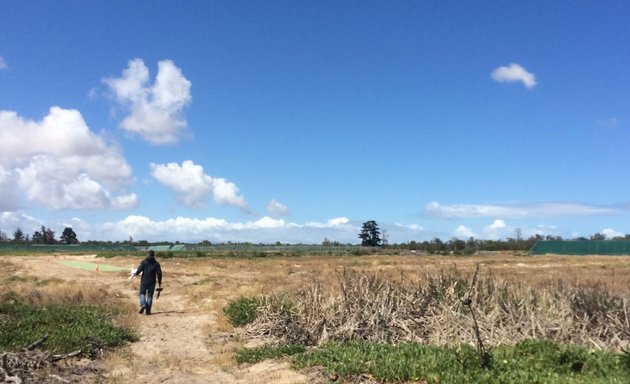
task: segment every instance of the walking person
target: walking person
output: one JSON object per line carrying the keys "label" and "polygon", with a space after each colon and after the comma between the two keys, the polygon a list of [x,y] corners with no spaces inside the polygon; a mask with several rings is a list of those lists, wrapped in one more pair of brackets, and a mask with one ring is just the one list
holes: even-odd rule
{"label": "walking person", "polygon": [[147,256],[140,264],[135,273],[135,275],[139,275],[142,273],[139,296],[140,304],[140,314],[146,313],[146,315],[151,315],[151,309],[156,283],[161,287],[162,277],[162,271],[159,263],[155,258],[155,254],[153,250],[150,250]]}

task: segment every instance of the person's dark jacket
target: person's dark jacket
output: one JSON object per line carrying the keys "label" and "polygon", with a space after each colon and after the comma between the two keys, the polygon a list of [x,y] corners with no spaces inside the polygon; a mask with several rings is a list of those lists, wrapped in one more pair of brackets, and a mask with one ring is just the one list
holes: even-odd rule
{"label": "person's dark jacket", "polygon": [[136,276],[142,273],[141,280],[141,286],[147,287],[151,286],[155,286],[156,280],[157,279],[158,284],[161,285],[162,279],[162,273],[161,268],[159,263],[154,256],[149,256],[143,260],[137,269]]}

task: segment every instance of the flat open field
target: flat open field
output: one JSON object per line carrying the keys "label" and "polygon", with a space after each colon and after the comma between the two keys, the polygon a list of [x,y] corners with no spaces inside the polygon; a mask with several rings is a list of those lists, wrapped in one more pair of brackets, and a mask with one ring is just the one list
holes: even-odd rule
{"label": "flat open field", "polygon": [[429,272],[456,270],[471,277],[479,263],[482,276],[492,275],[515,284],[542,285],[552,279],[587,285],[599,284],[618,294],[630,294],[630,257],[582,256],[516,256],[501,254],[496,255],[465,257],[426,256],[352,256],[340,257],[322,256],[287,258],[229,259],[191,258],[159,259],[164,273],[162,297],[155,302],[152,317],[136,314],[138,279],[128,280],[128,271],[84,270],[62,264],[59,260],[71,260],[128,268],[139,264],[140,258],[120,257],[110,259],[72,255],[40,256],[0,256],[0,294],[12,290],[37,302],[53,302],[63,297],[92,304],[111,303],[128,306],[132,314],[125,324],[136,329],[141,340],[106,356],[99,364],[105,370],[106,382],[117,383],[137,382],[150,383],[308,383],[317,381],[316,372],[293,372],[287,363],[266,361],[255,365],[239,366],[234,361],[234,350],[251,342],[244,337],[242,331],[233,329],[224,316],[222,309],[231,300],[239,297],[299,290],[317,281],[329,286],[337,285],[339,271],[344,269],[375,273],[394,280],[421,279]]}

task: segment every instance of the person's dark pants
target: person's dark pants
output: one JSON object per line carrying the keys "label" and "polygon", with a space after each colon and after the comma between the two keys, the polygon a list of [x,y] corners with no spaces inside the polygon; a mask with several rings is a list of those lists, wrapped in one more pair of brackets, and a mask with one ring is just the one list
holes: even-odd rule
{"label": "person's dark pants", "polygon": [[140,293],[139,297],[140,301],[140,306],[145,306],[146,314],[151,314],[151,309],[153,296],[155,289],[155,282],[149,284],[140,284]]}

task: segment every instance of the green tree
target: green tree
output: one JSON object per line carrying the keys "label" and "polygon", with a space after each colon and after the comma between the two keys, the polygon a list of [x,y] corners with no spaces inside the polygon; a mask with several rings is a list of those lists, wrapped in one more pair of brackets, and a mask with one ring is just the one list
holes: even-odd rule
{"label": "green tree", "polygon": [[437,254],[446,252],[446,247],[444,243],[440,238],[436,237],[429,243],[429,253],[432,254]]}
{"label": "green tree", "polygon": [[44,233],[44,243],[48,244],[52,244],[56,243],[55,236],[55,232],[51,230],[53,229],[48,228],[44,228],[42,225],[42,233]]}
{"label": "green tree", "polygon": [[380,235],[381,233],[377,223],[372,220],[363,223],[361,232],[358,236],[362,241],[361,245],[371,247],[377,247],[381,245],[381,239]]}
{"label": "green tree", "polygon": [[14,231],[13,236],[13,242],[18,243],[23,243],[25,240],[25,235],[23,231],[19,227]]}
{"label": "green tree", "polygon": [[590,239],[592,240],[599,241],[607,239],[605,238],[607,237],[603,234],[601,233],[596,233],[592,235],[591,235]]}
{"label": "green tree", "polygon": [[71,227],[66,227],[63,232],[60,238],[61,241],[66,244],[77,244],[80,242],[79,241],[76,234]]}
{"label": "green tree", "polygon": [[32,236],[32,243],[36,244],[40,244],[44,243],[44,238],[42,233],[38,231],[35,231]]}
{"label": "green tree", "polygon": [[32,238],[32,242],[38,244],[52,244],[56,243],[55,236],[55,232],[50,229],[45,227],[46,226],[41,226],[41,231],[34,231]]}

